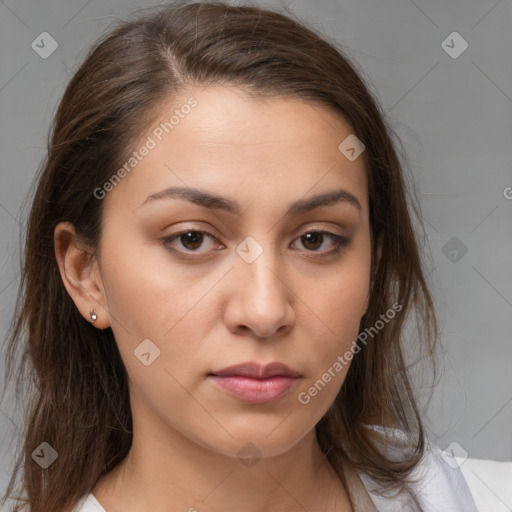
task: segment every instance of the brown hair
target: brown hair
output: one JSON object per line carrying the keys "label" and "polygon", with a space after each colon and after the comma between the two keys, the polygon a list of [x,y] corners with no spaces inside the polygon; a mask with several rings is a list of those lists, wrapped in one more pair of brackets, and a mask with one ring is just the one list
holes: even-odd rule
{"label": "brown hair", "polygon": [[[315,429],[324,454],[343,480],[342,461],[366,473],[385,489],[403,486],[426,449],[424,430],[412,390],[404,349],[404,330],[410,311],[414,311],[419,334],[414,343],[432,355],[438,335],[434,307],[425,279],[409,205],[406,178],[385,117],[366,84],[337,43],[315,33],[294,16],[249,6],[231,6],[217,2],[167,5],[122,22],[96,43],[68,84],[53,121],[46,158],[39,170],[36,190],[27,225],[22,274],[16,310],[8,334],[6,384],[16,366],[16,393],[28,398],[21,437],[23,444],[4,499],[14,497],[14,484],[23,462],[22,481],[15,510],[28,504],[32,512],[62,512],[70,510],[93,487],[97,479],[118,464],[130,449],[132,424],[126,373],[111,329],[98,330],[81,316],[62,283],[54,251],[54,229],[60,221],[71,221],[81,239],[95,249],[101,229],[102,204],[92,192],[106,182],[123,163],[134,144],[157,117],[162,104],[194,85],[222,84],[243,89],[256,97],[296,97],[325,104],[341,112],[365,147],[364,156],[368,173],[372,243],[372,286],[368,310],[361,321],[360,332],[373,325],[396,303],[402,306],[391,321],[368,339],[352,362],[341,391]],[[382,451],[383,433],[367,425],[379,425],[406,432],[411,449],[397,459]],[[57,450],[58,458],[45,470],[33,461],[32,453],[44,440]]]}

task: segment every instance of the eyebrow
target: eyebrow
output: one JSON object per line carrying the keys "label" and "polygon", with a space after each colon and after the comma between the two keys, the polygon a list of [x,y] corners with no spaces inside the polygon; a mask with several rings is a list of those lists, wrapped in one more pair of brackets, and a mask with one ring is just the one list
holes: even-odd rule
{"label": "eyebrow", "polygon": [[[208,209],[224,210],[234,215],[240,215],[242,211],[242,207],[236,200],[221,196],[197,189],[188,187],[172,187],[148,196],[141,206],[151,201],[166,198],[181,198]],[[362,210],[361,204],[355,195],[344,189],[338,189],[311,197],[299,200],[291,204],[285,214],[285,216],[291,216],[301,214],[323,206],[329,206],[340,203],[346,203],[355,206],[359,211]]]}

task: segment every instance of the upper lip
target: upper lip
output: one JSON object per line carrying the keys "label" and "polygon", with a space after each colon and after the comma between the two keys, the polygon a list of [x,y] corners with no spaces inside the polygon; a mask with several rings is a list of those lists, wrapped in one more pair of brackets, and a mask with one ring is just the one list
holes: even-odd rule
{"label": "upper lip", "polygon": [[212,372],[211,375],[220,376],[241,376],[255,378],[265,378],[277,376],[300,377],[300,374],[283,363],[275,362],[270,363],[264,366],[254,362],[248,362],[230,366],[218,371]]}

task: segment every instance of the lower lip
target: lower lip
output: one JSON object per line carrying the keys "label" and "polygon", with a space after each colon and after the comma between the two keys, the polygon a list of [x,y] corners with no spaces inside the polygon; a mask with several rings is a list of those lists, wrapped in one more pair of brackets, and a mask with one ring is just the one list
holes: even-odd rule
{"label": "lower lip", "polygon": [[208,377],[217,385],[232,395],[246,402],[259,404],[274,401],[286,394],[294,385],[297,378],[285,376],[276,376],[263,379],[259,379],[241,376],[219,376],[213,375]]}

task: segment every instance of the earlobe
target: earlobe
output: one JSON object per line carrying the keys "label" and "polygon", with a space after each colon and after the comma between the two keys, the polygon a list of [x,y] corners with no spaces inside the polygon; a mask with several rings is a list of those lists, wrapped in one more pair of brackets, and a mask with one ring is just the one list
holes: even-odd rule
{"label": "earlobe", "polygon": [[57,225],[54,231],[54,245],[56,258],[63,283],[69,295],[84,318],[89,322],[94,322],[95,327],[102,329],[110,326],[110,320],[106,305],[106,299],[102,284],[97,261],[92,250],[80,243],[73,225],[69,222],[62,222]]}

